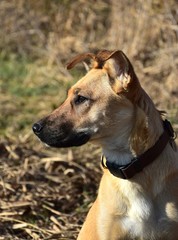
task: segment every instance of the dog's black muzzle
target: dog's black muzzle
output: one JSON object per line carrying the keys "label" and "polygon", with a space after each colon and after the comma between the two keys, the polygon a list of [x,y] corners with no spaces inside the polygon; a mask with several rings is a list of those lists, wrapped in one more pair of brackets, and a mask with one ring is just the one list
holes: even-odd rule
{"label": "dog's black muzzle", "polygon": [[70,123],[65,122],[61,124],[51,121],[48,120],[48,118],[45,118],[36,123],[32,126],[32,130],[41,141],[52,147],[61,148],[67,147],[80,146],[88,142],[90,138],[90,134],[87,132],[79,132],[75,131],[73,125],[69,122]]}

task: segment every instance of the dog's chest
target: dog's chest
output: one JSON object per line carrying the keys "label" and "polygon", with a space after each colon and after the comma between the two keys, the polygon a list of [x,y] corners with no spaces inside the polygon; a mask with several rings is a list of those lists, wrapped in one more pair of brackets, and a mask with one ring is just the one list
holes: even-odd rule
{"label": "dog's chest", "polygon": [[127,211],[117,220],[122,224],[122,226],[125,232],[129,234],[126,236],[130,239],[177,239],[173,237],[168,238],[168,234],[171,233],[171,236],[177,236],[178,218],[178,213],[177,209],[176,204],[172,202],[166,201],[165,196],[160,197],[158,202],[154,200],[146,194],[142,195],[138,195],[133,198],[129,201],[130,205],[127,207]]}
{"label": "dog's chest", "polygon": [[[123,216],[122,216],[120,220],[123,227],[131,236],[133,239],[136,238],[147,236],[150,229],[154,229],[154,218],[152,214],[153,210],[153,208],[152,203],[148,200],[143,199],[145,198],[139,198],[141,199],[134,200],[131,205],[131,206],[128,210],[127,214]],[[147,226],[146,228],[144,227]]]}

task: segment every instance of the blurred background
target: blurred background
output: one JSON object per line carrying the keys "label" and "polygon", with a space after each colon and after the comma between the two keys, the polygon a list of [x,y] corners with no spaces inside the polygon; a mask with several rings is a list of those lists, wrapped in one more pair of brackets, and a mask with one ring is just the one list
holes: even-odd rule
{"label": "blurred background", "polygon": [[48,114],[65,99],[67,89],[86,73],[82,65],[69,72],[65,67],[67,62],[76,54],[99,49],[107,49],[111,50],[122,49],[130,59],[133,65],[142,85],[154,101],[159,110],[165,110],[176,131],[178,130],[178,0],[134,0],[93,0],[89,1],[81,0],[0,0],[0,239],[75,239],[88,210],[94,200],[101,175],[100,164],[100,149],[89,144],[79,148],[54,150],[48,149],[40,143],[31,131],[32,124],[37,120]]}

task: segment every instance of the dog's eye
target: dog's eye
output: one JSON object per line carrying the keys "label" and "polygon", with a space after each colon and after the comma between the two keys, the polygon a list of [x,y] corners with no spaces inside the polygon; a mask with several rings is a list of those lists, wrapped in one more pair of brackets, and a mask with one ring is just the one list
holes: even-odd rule
{"label": "dog's eye", "polygon": [[79,95],[78,94],[74,100],[75,104],[80,104],[86,101],[88,99],[86,97]]}

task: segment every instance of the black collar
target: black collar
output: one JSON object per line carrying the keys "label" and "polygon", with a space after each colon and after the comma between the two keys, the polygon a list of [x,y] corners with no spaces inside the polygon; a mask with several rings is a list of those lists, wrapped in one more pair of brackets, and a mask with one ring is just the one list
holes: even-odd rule
{"label": "black collar", "polygon": [[108,169],[113,175],[119,178],[125,179],[129,179],[131,178],[138,173],[142,171],[145,167],[153,162],[162,152],[166,146],[168,142],[171,144],[172,148],[174,148],[174,140],[176,136],[171,124],[168,120],[164,120],[163,123],[164,131],[155,144],[155,145],[150,148],[145,152],[139,156],[133,158],[129,164],[124,165],[120,165],[116,163],[110,162],[106,157],[102,155],[101,159],[101,163],[103,167]]}

